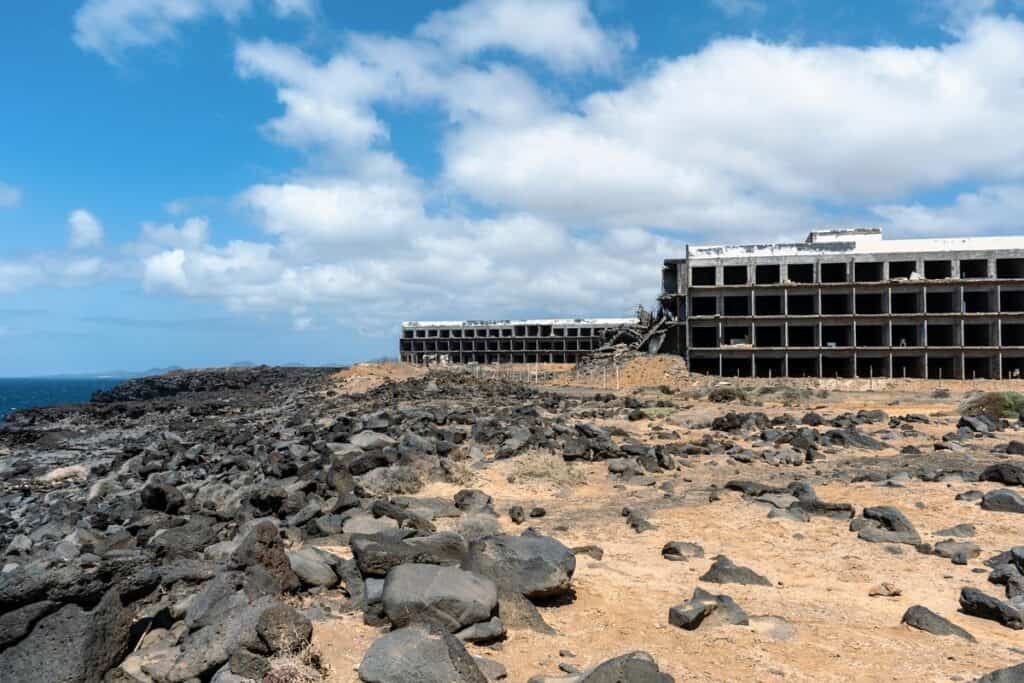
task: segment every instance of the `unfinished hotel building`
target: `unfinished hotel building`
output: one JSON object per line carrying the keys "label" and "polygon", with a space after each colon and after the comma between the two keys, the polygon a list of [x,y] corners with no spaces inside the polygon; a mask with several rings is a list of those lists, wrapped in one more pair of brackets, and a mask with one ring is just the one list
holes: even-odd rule
{"label": "unfinished hotel building", "polygon": [[1024,237],[995,237],[885,240],[879,229],[813,231],[804,242],[739,246],[687,246],[685,258],[664,261],[661,306],[675,321],[665,348],[685,355],[690,371],[725,376],[857,377],[924,377],[938,379],[1006,378],[1024,375]]}
{"label": "unfinished hotel building", "polygon": [[618,330],[638,326],[637,318],[615,318],[611,319],[568,319],[410,322],[403,323],[400,344],[400,356],[403,361],[418,363],[575,363],[581,355],[597,349]]}

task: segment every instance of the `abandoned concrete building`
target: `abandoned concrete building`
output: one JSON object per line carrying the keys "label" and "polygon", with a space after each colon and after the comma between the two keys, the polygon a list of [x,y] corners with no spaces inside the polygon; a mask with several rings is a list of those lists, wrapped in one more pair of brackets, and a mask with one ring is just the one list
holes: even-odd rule
{"label": "abandoned concrete building", "polygon": [[987,237],[886,240],[878,228],[813,231],[804,242],[734,246],[687,246],[684,258],[664,260],[660,303],[673,322],[664,350],[685,355],[690,371],[724,376],[859,377],[917,377],[956,379],[1016,377],[1024,373],[1024,237]]}
{"label": "abandoned concrete building", "polygon": [[638,326],[637,318],[615,318],[611,319],[566,319],[403,322],[400,343],[400,356],[403,361],[421,363],[425,362],[456,363],[575,363],[582,354],[599,348],[604,341],[614,337],[617,331]]}

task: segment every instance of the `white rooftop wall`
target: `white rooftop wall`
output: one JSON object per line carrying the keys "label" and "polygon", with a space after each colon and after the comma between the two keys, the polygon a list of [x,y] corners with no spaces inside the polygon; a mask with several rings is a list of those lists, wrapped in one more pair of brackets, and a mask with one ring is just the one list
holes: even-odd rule
{"label": "white rooftop wall", "polygon": [[590,318],[586,319],[540,319],[518,320],[457,321],[407,321],[402,323],[402,328],[454,327],[458,328],[473,327],[495,327],[519,325],[579,326],[584,325],[619,326],[638,325],[640,321],[636,318]]}
{"label": "white rooftop wall", "polygon": [[687,247],[687,259],[691,261],[703,259],[736,258],[747,258],[767,256],[795,256],[875,254],[929,253],[973,251],[1024,250],[1024,236],[966,237],[886,240],[878,228],[859,228],[844,230],[832,230],[812,232],[805,242],[745,245],[708,245]]}

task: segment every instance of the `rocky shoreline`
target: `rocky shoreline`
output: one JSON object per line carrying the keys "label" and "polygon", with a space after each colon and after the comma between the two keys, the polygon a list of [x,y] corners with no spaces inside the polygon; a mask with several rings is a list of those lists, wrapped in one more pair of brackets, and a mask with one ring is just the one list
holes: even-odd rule
{"label": "rocky shoreline", "polygon": [[[994,590],[965,586],[958,597],[962,615],[998,623],[1009,634],[1024,628],[1024,545],[984,557],[967,524],[924,535],[896,505],[859,506],[818,496],[817,487],[856,481],[896,489],[910,482],[978,484],[965,494],[982,510],[1024,522],[1024,470],[1019,420],[984,413],[949,419],[941,437],[924,431],[943,419],[912,413],[763,410],[738,396],[680,397],[663,392],[599,393],[548,390],[462,372],[440,372],[379,386],[361,394],[344,394],[330,380],[336,368],[262,368],[181,372],[126,382],[85,404],[18,411],[0,428],[0,671],[14,681],[100,681],[137,683],[348,680],[314,639],[315,626],[350,614],[382,632],[359,658],[356,676],[369,683],[497,680],[508,676],[498,652],[522,633],[553,634],[545,617],[577,599],[577,561],[601,562],[601,538],[577,546],[559,537],[572,519],[554,521],[542,505],[498,506],[491,492],[470,485],[474,474],[543,452],[588,467],[641,504],[622,504],[622,534],[655,533],[659,511],[700,504],[713,513],[722,498],[740,496],[782,523],[846,525],[859,542],[934,557],[984,573]],[[689,599],[665,604],[659,621],[682,632],[737,626],[793,630],[785,615],[751,615],[729,595],[710,592],[727,584],[777,590],[777,582],[721,554],[704,559],[704,548],[688,539],[666,542],[657,563],[710,564]],[[557,673],[532,672],[537,682],[672,681],[665,663],[642,651],[610,652],[582,668],[565,655]],[[902,617],[908,628],[967,640],[975,635],[926,607],[915,604]],[[665,417],[722,400],[714,418],[687,422],[687,437]],[[978,680],[1024,680],[1020,666]],[[432,481],[456,488],[450,498],[426,494]],[[707,485],[687,485],[696,467],[712,473]]]}

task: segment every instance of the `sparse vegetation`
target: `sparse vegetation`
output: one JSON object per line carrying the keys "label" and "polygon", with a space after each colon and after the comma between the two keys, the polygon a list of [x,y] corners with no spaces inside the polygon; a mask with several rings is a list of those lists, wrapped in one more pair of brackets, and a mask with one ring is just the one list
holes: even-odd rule
{"label": "sparse vegetation", "polygon": [[532,480],[549,482],[559,486],[574,486],[582,484],[585,480],[583,473],[570,463],[566,462],[561,456],[547,449],[532,449],[515,459],[512,476],[517,480]]}
{"label": "sparse vegetation", "polygon": [[1024,410],[1024,394],[1016,392],[990,392],[972,396],[963,401],[959,407],[960,414],[967,416],[977,416],[984,415],[995,419],[1004,418],[1017,418]]}

